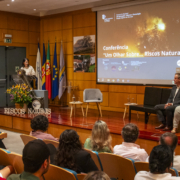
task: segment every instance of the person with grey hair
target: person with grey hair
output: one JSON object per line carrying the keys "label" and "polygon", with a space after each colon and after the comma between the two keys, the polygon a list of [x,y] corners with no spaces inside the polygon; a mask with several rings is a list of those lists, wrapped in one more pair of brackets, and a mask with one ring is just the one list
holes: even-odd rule
{"label": "person with grey hair", "polygon": [[122,156],[126,158],[130,158],[136,161],[140,161],[144,162],[147,161],[148,157],[148,156],[147,152],[143,149],[141,149],[139,145],[135,144],[135,143],[138,138],[139,134],[139,130],[137,126],[135,124],[129,123],[130,124],[126,124],[123,128],[121,134],[124,141],[121,145],[116,145],[113,150],[114,154]]}
{"label": "person with grey hair", "polygon": [[89,173],[85,176],[84,180],[110,180],[110,178],[105,172],[101,171],[93,171]]}
{"label": "person with grey hair", "polygon": [[178,144],[178,139],[176,135],[172,133],[168,132],[165,133],[160,136],[160,139],[159,144],[163,145],[167,145],[170,146],[171,149],[173,153],[173,166],[176,170],[180,171],[180,156],[178,155],[176,156],[174,151],[175,151],[176,148]]}
{"label": "person with grey hair", "polygon": [[180,90],[179,92],[180,84],[180,73],[175,73],[174,80],[174,82],[175,86],[173,86],[171,91],[170,96],[166,104],[160,104],[155,106],[156,112],[157,115],[159,120],[162,123],[157,127],[154,128],[156,129],[164,129],[162,130],[167,131],[172,129],[173,117],[174,111],[176,107],[180,105]]}

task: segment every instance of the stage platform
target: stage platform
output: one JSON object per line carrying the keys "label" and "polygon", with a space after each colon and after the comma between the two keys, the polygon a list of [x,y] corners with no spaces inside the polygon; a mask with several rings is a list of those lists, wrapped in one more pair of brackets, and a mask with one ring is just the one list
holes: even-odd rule
{"label": "stage platform", "polygon": [[[51,134],[56,137],[59,137],[62,132],[66,129],[73,129],[77,131],[80,137],[81,142],[84,143],[86,139],[91,135],[91,130],[94,124],[98,119],[102,120],[106,122],[110,130],[112,138],[112,146],[122,143],[121,130],[125,124],[130,123],[127,117],[123,122],[123,113],[118,112],[102,111],[103,116],[104,117],[100,118],[97,110],[89,109],[88,113],[88,117],[83,117],[81,109],[77,108],[75,113],[70,119],[70,108],[51,107],[52,112],[51,115],[47,115],[49,122],[49,127],[47,132]],[[160,135],[165,132],[161,130],[156,130],[155,127],[160,123],[150,120],[147,126],[144,122],[144,116],[140,114],[140,118],[138,121],[136,114],[133,114],[131,122],[137,125],[140,131],[139,138],[137,142],[143,149],[144,147],[149,154],[152,148],[156,145],[158,145]],[[31,130],[30,121],[35,115],[27,115],[29,114],[21,115],[12,115],[4,114],[4,110],[2,107],[0,110],[0,128],[13,131],[18,132],[29,134]],[[180,154],[180,147],[179,145],[175,154]],[[177,133],[178,138],[180,143],[180,133]]]}

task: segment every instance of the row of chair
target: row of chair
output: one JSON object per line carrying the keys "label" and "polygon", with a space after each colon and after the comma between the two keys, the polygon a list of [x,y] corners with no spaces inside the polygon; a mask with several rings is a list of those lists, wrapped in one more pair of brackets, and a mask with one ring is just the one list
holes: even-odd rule
{"label": "row of chair", "polygon": [[[54,165],[50,164],[48,172],[44,175],[45,179],[58,180],[62,180],[66,179],[73,180],[83,180],[86,175],[87,174],[78,174],[75,172],[71,170],[66,169],[58,167]],[[22,155],[17,154],[13,152],[8,151],[0,148],[0,165],[9,166],[7,165],[12,165],[14,168],[16,174],[19,174],[23,172],[24,170],[24,165],[22,159]]]}
{"label": "row of chair", "polygon": [[[135,162],[134,160],[126,158],[116,155],[108,153],[99,153],[95,151],[90,151],[92,150],[84,149],[89,152],[91,156],[99,170],[101,170],[108,174],[110,178],[129,180],[133,180],[137,172],[142,171],[149,171],[149,163],[145,162]],[[35,137],[27,135],[21,134],[23,135],[20,135],[25,145],[30,141],[36,139]],[[43,140],[44,142],[48,144],[51,143],[56,147],[58,147],[59,143],[59,142],[48,140]],[[170,172],[173,176],[177,176],[180,175],[180,171],[179,174],[176,169],[172,168],[171,167]],[[51,169],[53,167],[53,169],[59,167],[54,167],[52,165]]]}
{"label": "row of chair", "polygon": [[[84,150],[88,151],[91,155],[91,156],[98,168],[100,170],[104,171],[110,178],[122,180],[134,180],[134,178],[137,172],[142,171],[150,171],[149,168],[149,163],[147,162],[136,162],[133,160],[129,158],[125,158],[121,156],[109,153],[100,153],[86,149]],[[171,176],[180,176],[180,171],[178,172],[175,168],[171,168],[169,172],[173,175]]]}

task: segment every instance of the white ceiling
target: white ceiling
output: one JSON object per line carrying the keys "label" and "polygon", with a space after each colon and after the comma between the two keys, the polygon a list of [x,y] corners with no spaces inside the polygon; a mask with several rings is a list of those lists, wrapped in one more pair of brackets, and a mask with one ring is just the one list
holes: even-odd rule
{"label": "white ceiling", "polygon": [[[9,0],[0,0],[0,11],[5,11],[18,13],[32,15],[41,16],[63,12],[82,9],[86,8],[90,8],[98,6],[120,2],[133,1],[135,0],[13,0],[15,1]],[[10,4],[9,5],[9,6],[6,5]],[[36,9],[36,11],[33,10]]]}
{"label": "white ceiling", "polygon": [[[53,14],[65,12],[82,9],[88,8],[92,8],[94,7],[107,5],[111,4],[128,2],[133,1],[144,1],[142,0],[13,0],[15,1],[9,0],[0,0],[0,11],[5,11],[18,13],[31,15],[40,16],[48,15]],[[155,1],[153,0],[148,0],[151,1]],[[33,10],[36,9],[36,11]]]}

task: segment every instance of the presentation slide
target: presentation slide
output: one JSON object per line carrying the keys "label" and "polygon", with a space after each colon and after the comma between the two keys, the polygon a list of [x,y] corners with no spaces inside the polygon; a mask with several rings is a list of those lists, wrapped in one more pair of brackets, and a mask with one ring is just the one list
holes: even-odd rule
{"label": "presentation slide", "polygon": [[133,6],[125,7],[103,11],[99,11],[97,15],[97,83],[110,83],[133,84],[141,84],[145,85],[149,84],[160,85],[173,85],[174,83],[173,79],[176,72],[180,72],[180,13],[179,9],[180,5],[180,0],[169,0],[171,1],[166,1],[146,4]]}

